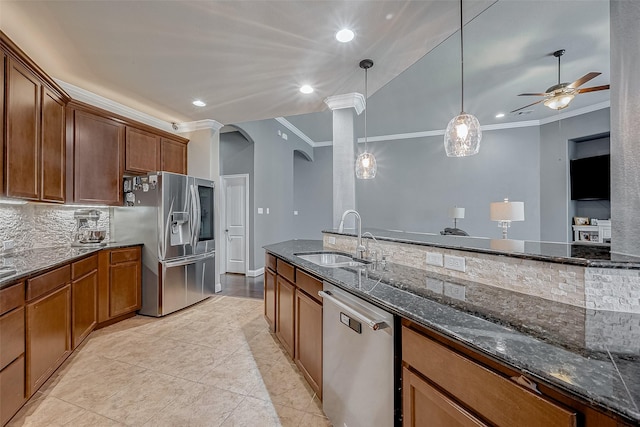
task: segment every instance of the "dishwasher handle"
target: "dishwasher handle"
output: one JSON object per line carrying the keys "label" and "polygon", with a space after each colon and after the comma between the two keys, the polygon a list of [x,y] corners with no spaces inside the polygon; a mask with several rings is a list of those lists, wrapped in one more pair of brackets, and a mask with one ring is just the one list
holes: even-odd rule
{"label": "dishwasher handle", "polygon": [[364,314],[358,311],[336,298],[328,291],[318,291],[318,295],[323,298],[336,305],[346,311],[353,316],[357,318],[368,326],[375,331],[384,328],[388,326],[386,322],[381,320],[372,319]]}

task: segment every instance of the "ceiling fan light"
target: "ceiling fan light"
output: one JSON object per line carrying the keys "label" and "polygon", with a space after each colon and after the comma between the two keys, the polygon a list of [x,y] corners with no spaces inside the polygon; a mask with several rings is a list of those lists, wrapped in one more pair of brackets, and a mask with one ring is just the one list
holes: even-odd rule
{"label": "ceiling fan light", "polygon": [[377,167],[376,160],[373,154],[368,152],[365,152],[360,154],[357,158],[355,167],[356,171],[356,177],[359,179],[371,179],[375,178]]}
{"label": "ceiling fan light", "polygon": [[552,109],[556,110],[560,110],[566,108],[576,95],[570,94],[561,94],[556,96],[555,96],[544,101],[544,105]]}
{"label": "ceiling fan light", "polygon": [[482,137],[482,133],[478,119],[473,115],[462,112],[461,114],[455,117],[449,122],[444,135],[444,144],[446,153],[448,157],[461,157],[474,155],[479,152],[480,144]]}

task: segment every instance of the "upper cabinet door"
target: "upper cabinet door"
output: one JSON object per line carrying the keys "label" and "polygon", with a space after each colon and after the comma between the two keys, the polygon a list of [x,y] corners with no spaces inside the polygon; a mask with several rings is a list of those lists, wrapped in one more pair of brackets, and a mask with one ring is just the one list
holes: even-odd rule
{"label": "upper cabinet door", "polygon": [[[6,55],[0,51],[0,148],[4,151],[4,146],[5,124],[4,117],[5,94],[4,90],[5,86],[5,73]],[[4,156],[0,154],[0,193],[5,194],[4,179],[5,172],[4,169]]]}
{"label": "upper cabinet door", "polygon": [[8,58],[7,92],[6,97],[7,137],[5,142],[6,152],[6,159],[5,182],[7,196],[39,200],[39,149],[40,131],[39,127],[40,117],[40,98],[41,84],[35,75],[13,59]]}
{"label": "upper cabinet door", "polygon": [[164,171],[182,174],[187,174],[187,148],[186,144],[168,139],[162,137],[161,146],[161,170]]}
{"label": "upper cabinet door", "polygon": [[65,199],[65,105],[62,99],[45,87],[43,87],[42,94],[42,129],[41,160],[42,167],[41,172],[41,200],[51,202],[64,203]]}
{"label": "upper cabinet door", "polygon": [[160,137],[152,133],[143,131],[132,127],[126,127],[126,134],[125,172],[134,173],[145,173],[160,170]]}
{"label": "upper cabinet door", "polygon": [[124,165],[124,144],[125,126],[116,121],[79,110],[74,110],[74,139],[74,202],[81,203],[115,205],[122,205],[122,181]]}

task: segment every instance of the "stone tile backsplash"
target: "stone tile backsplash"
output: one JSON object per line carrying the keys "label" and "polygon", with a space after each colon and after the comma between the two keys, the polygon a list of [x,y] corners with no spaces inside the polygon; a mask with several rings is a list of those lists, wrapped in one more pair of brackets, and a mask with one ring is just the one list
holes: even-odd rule
{"label": "stone tile backsplash", "polygon": [[[380,258],[381,252],[391,262],[449,276],[453,278],[471,281],[514,291],[574,306],[593,309],[634,313],[640,313],[640,270],[633,270],[602,268],[594,268],[510,257],[497,255],[383,241],[377,243],[368,239],[369,248],[375,250]],[[465,257],[466,269],[465,273],[428,264],[425,257],[428,252]],[[355,252],[355,237],[332,235],[336,242],[331,244],[325,233],[323,243],[325,248],[339,250],[351,253]]]}
{"label": "stone tile backsplash", "polygon": [[[27,249],[57,246],[71,244],[76,222],[74,218],[74,211],[82,208],[71,206],[62,206],[29,203],[24,205],[0,205],[0,241],[13,240],[15,244],[14,250],[18,251]],[[105,240],[109,240],[109,230],[110,220],[108,208],[100,208],[101,216],[97,226],[107,229],[107,236]]]}

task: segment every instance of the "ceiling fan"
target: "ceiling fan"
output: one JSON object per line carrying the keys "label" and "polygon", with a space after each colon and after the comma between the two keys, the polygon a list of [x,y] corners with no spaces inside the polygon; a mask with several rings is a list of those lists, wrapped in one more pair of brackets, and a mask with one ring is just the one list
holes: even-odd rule
{"label": "ceiling fan", "polygon": [[558,84],[550,87],[543,93],[522,93],[517,96],[543,96],[545,98],[512,111],[511,114],[542,102],[548,107],[555,110],[560,110],[566,108],[576,95],[582,93],[604,90],[608,90],[611,86],[605,85],[579,89],[579,87],[601,74],[600,72],[591,72],[586,74],[572,83],[560,83],[560,58],[565,52],[564,48],[553,52],[553,56],[558,58]]}

